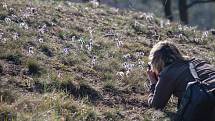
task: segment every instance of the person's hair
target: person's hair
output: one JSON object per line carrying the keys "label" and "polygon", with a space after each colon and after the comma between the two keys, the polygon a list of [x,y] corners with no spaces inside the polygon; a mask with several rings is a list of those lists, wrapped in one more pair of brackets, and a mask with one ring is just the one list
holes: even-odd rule
{"label": "person's hair", "polygon": [[187,59],[187,58],[182,56],[181,52],[179,50],[173,43],[166,41],[161,41],[159,42],[153,46],[153,47],[150,52],[149,57],[149,61],[153,68],[154,69],[158,72],[160,73],[164,67],[165,67],[173,63],[173,62],[180,61],[186,61]]}

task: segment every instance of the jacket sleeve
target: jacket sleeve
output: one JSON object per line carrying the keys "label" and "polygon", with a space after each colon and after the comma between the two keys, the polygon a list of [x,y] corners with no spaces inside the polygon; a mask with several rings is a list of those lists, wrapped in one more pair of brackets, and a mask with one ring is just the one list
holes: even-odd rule
{"label": "jacket sleeve", "polygon": [[158,109],[163,109],[166,105],[171,96],[171,95],[173,92],[174,87],[174,83],[171,81],[175,81],[173,80],[172,80],[170,76],[164,76],[160,75],[158,79],[158,81],[155,87],[155,90],[150,93],[148,101],[149,105],[153,108]]}

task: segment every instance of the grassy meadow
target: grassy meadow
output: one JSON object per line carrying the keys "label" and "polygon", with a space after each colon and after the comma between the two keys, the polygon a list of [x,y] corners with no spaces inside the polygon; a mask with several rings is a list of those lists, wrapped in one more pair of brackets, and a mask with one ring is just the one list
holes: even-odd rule
{"label": "grassy meadow", "polygon": [[201,31],[194,27],[189,27],[175,23],[171,23],[162,18],[158,18],[151,13],[147,13],[128,10],[121,10],[103,5],[98,5],[91,3],[81,4],[58,0],[7,0],[0,3],[0,120],[7,121],[169,121],[175,114],[177,101],[173,96],[167,106],[163,111],[157,111],[149,108],[147,102],[149,83],[146,77],[146,67],[150,50],[154,44],[160,41],[167,40],[176,43],[185,55],[202,58],[214,64],[215,51],[215,30]]}

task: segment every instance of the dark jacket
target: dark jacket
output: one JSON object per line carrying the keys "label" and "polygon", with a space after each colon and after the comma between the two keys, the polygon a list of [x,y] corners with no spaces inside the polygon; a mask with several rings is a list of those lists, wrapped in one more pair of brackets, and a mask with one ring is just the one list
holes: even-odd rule
{"label": "dark jacket", "polygon": [[[148,101],[151,107],[153,107],[157,109],[163,109],[166,105],[172,94],[177,97],[178,97],[180,103],[180,101],[186,89],[188,82],[194,81],[194,79],[190,72],[189,67],[189,61],[185,61],[183,62],[176,62],[165,67],[159,75],[157,84],[156,85],[154,89],[152,88],[151,93],[149,97],[149,101]],[[200,81],[210,81],[215,79],[215,70],[214,66],[211,65],[205,61],[197,59],[193,59],[192,61],[194,61],[199,62],[194,66],[196,66],[196,70],[198,75],[200,79]]]}

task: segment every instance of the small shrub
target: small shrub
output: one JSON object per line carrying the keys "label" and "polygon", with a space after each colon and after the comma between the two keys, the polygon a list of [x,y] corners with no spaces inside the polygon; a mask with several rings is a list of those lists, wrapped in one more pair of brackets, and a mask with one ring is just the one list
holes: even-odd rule
{"label": "small shrub", "polygon": [[40,75],[41,74],[40,70],[41,72],[41,69],[38,63],[34,60],[29,60],[31,61],[28,61],[27,65],[29,74],[32,75]]}
{"label": "small shrub", "polygon": [[104,89],[115,89],[115,83],[111,80],[107,81],[104,85]]}
{"label": "small shrub", "polygon": [[110,72],[103,72],[103,79],[106,80],[111,80],[113,78],[113,74]]}

